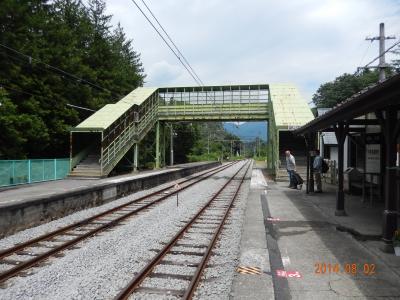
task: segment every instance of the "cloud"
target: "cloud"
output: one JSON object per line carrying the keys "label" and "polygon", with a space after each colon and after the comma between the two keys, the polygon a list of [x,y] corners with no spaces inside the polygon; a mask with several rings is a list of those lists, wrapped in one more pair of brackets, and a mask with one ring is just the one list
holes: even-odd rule
{"label": "cloud", "polygon": [[[168,31],[205,84],[248,83],[289,82],[297,84],[305,97],[309,100],[320,84],[331,80],[345,72],[354,72],[361,63],[365,64],[378,55],[378,42],[370,44],[365,41],[365,37],[378,35],[379,22],[385,22],[387,35],[392,34],[400,35],[400,0],[348,0],[344,1],[332,0],[273,1],[269,0],[215,0],[211,1],[197,0],[173,0],[155,1],[145,0]],[[128,36],[134,39],[134,47],[141,55],[147,77],[147,85],[159,86],[168,85],[195,85],[193,80],[147,22],[130,0],[113,0],[108,2],[108,12],[114,15],[113,22],[121,22]],[[387,46],[391,45],[394,41],[388,41]],[[391,60],[388,54],[387,61]]]}
{"label": "cloud", "polygon": [[168,85],[176,81],[178,77],[179,78],[183,76],[184,69],[183,71],[181,67],[180,67],[176,65],[173,65],[164,60],[158,62],[156,62],[151,65],[148,71],[148,77],[151,78],[151,84],[155,86],[166,85]]}

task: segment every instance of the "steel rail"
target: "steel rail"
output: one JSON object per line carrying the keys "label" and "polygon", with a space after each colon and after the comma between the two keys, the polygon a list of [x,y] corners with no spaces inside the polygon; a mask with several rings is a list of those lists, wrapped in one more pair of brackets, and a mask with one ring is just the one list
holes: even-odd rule
{"label": "steel rail", "polygon": [[[47,233],[38,237],[19,244],[13,247],[0,251],[0,259],[10,255],[14,252],[21,250],[24,248],[31,246],[41,241],[43,241],[61,233],[75,228],[81,226],[86,225],[92,221],[101,217],[119,210],[133,204],[160,193],[170,189],[174,187],[174,184],[161,189],[128,202],[101,213],[95,215],[72,224],[58,229],[49,233]],[[234,163],[230,163],[232,164],[217,167],[180,182],[178,183],[180,184],[184,183],[219,169],[223,169],[229,167]],[[173,194],[168,194],[169,196]]]}
{"label": "steel rail", "polygon": [[218,227],[212,238],[211,242],[208,246],[206,251],[202,258],[201,262],[196,270],[196,272],[191,281],[188,288],[184,294],[183,299],[191,299],[197,287],[204,270],[211,255],[212,249],[213,249],[220,234],[228,216],[231,209],[238,195],[247,173],[250,167],[251,163],[250,163],[247,168],[245,172],[243,177],[242,177],[238,187],[228,206],[225,211],[223,218],[218,226]]}
{"label": "steel rail", "polygon": [[[180,182],[181,184],[192,180],[196,180],[187,185],[162,196],[153,201],[131,211],[94,229],[80,235],[73,239],[69,240],[62,244],[56,246],[50,250],[36,256],[30,260],[24,261],[12,268],[0,273],[0,283],[1,283],[25,270],[37,265],[57,253],[67,249],[84,240],[100,232],[110,228],[116,225],[122,221],[147,208],[156,204],[189,187],[210,177],[215,174],[220,172],[234,165],[237,162],[234,162],[229,164],[215,168]],[[38,237],[13,247],[0,252],[0,259],[14,254],[26,248],[33,247],[39,243],[45,241],[49,241],[56,236],[63,236],[65,232],[84,226],[88,225],[95,220],[114,213],[119,210],[128,206],[156,195],[169,189],[175,188],[173,184],[167,187],[134,200],[127,203],[75,223]]]}
{"label": "steel rail", "polygon": [[152,271],[174,246],[184,234],[210,206],[214,201],[225,189],[245,166],[248,165],[239,185],[232,198],[229,206],[226,210],[223,219],[218,226],[217,230],[212,239],[208,247],[204,257],[199,265],[200,271],[198,268],[189,286],[192,291],[186,291],[185,295],[188,294],[188,299],[190,298],[197,286],[200,276],[202,273],[217,239],[221,231],[229,212],[233,205],[234,200],[236,199],[245,177],[251,164],[251,160],[249,163],[243,165],[223,186],[197,213],[158,253],[151,261],[142,268],[139,272],[115,298],[115,300],[125,300],[129,298],[132,293],[136,290]]}

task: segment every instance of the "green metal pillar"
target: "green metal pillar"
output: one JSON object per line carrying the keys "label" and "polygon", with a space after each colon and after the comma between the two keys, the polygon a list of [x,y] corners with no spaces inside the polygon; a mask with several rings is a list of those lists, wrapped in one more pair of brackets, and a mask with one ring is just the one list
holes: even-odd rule
{"label": "green metal pillar", "polygon": [[269,124],[269,142],[268,144],[269,148],[269,152],[268,167],[275,172],[276,170],[277,163],[277,159],[279,159],[279,153],[277,153],[279,148],[278,146],[277,131],[275,124],[273,119],[271,117]]}
{"label": "green metal pillar", "polygon": [[138,169],[139,153],[139,144],[137,143],[135,143],[133,147],[134,147],[133,152],[133,170],[135,173]]}
{"label": "green metal pillar", "polygon": [[268,110],[269,114],[268,127],[269,136],[268,134],[268,159],[267,164],[268,162],[268,168],[274,172],[272,173],[277,173],[275,172],[276,162],[276,156],[275,156],[277,144],[276,141],[276,127],[274,117],[274,113],[271,101],[269,104]]}
{"label": "green metal pillar", "polygon": [[160,123],[161,122],[157,121],[156,126],[156,146],[155,163],[155,168],[158,169],[160,168]]}
{"label": "green metal pillar", "polygon": [[162,166],[165,167],[166,165],[166,131],[166,125],[163,121],[162,126],[162,141],[163,139],[162,148]]}
{"label": "green metal pillar", "polygon": [[174,137],[173,126],[171,122],[170,125],[170,166],[173,166],[174,162]]}
{"label": "green metal pillar", "polygon": [[271,125],[271,121],[268,121],[268,135],[267,152],[267,168],[270,169],[272,168],[272,146]]}
{"label": "green metal pillar", "polygon": [[279,138],[279,131],[276,127],[275,129],[275,135],[276,133],[275,143],[275,165],[274,167],[276,171],[278,170],[280,166],[279,163],[280,159],[279,146],[280,141]]}

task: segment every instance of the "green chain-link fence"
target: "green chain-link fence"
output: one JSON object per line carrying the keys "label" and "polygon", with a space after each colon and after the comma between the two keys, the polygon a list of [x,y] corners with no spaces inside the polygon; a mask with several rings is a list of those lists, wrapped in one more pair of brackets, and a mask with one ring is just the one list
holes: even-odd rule
{"label": "green chain-link fence", "polygon": [[70,166],[70,162],[69,158],[63,158],[61,159],[43,159],[21,160],[0,160],[0,187],[21,184],[62,179],[68,175]]}

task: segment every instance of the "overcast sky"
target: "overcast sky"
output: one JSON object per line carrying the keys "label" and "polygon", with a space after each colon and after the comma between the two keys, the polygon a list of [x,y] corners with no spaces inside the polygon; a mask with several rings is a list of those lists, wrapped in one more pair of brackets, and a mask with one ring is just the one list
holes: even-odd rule
{"label": "overcast sky", "polygon": [[[310,101],[313,94],[322,83],[329,81],[345,72],[354,72],[358,66],[365,64],[378,55],[378,41],[372,43],[365,41],[365,37],[378,35],[379,23],[384,21],[386,28],[386,35],[394,35],[400,39],[400,0],[289,0],[283,1],[257,0],[144,0],[181,50],[206,85],[289,82],[297,85],[305,98]],[[107,12],[113,15],[113,24],[120,22],[129,38],[133,39],[134,49],[140,53],[146,75],[146,86],[172,86],[195,85],[194,81],[130,0],[107,0]],[[393,44],[396,40],[387,40],[387,47]],[[136,0],[138,4],[143,6],[141,0]]]}

